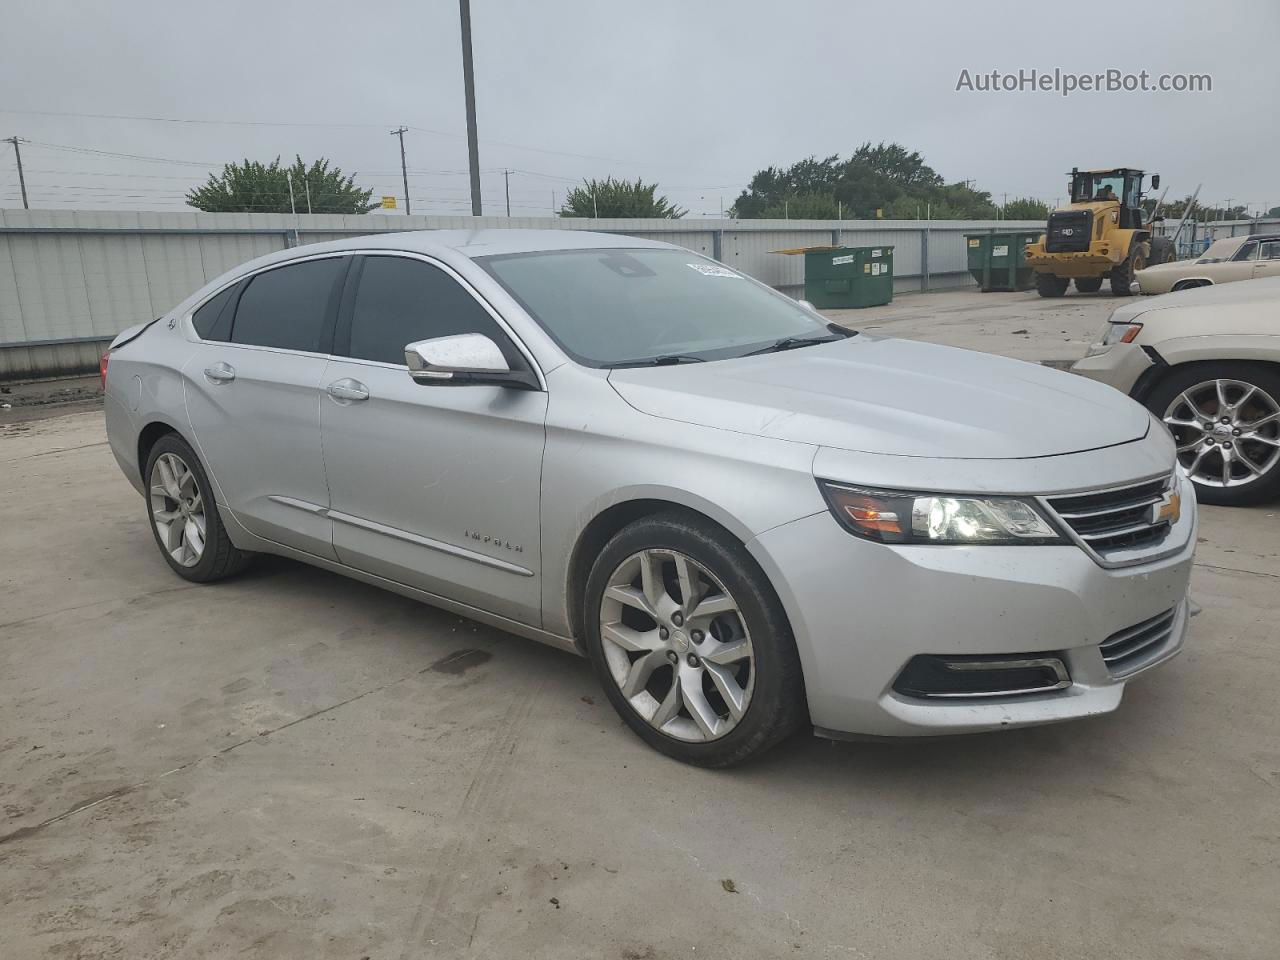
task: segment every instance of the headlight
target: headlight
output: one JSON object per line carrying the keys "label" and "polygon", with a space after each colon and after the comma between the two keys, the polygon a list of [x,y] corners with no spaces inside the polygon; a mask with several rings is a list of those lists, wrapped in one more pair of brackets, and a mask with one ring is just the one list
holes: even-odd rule
{"label": "headlight", "polygon": [[1105,346],[1109,346],[1119,343],[1131,343],[1143,328],[1142,323],[1113,323],[1109,322],[1103,334],[1101,343]]}
{"label": "headlight", "polygon": [[835,518],[850,532],[864,538],[886,543],[921,544],[1041,544],[1066,542],[1031,499],[937,494],[867,489],[819,480],[819,485]]}

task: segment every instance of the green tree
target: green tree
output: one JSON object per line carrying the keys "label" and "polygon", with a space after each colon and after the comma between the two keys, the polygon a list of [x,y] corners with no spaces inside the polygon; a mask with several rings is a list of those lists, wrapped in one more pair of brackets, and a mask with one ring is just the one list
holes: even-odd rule
{"label": "green tree", "polygon": [[291,212],[289,177],[292,177],[294,204],[298,212],[308,212],[308,194],[311,213],[365,214],[379,205],[370,201],[372,190],[361,190],[354,185],[354,175],[345,176],[337,166],[331,169],[327,159],[316,160],[309,168],[299,156],[291,166],[283,167],[278,156],[270,165],[246,159],[242,164],[226,164],[219,176],[210,175],[206,183],[189,191],[185,200],[190,205],[204,212]]}
{"label": "green tree", "polygon": [[558,216],[581,218],[640,218],[677,219],[683,217],[686,211],[669,202],[665,196],[656,196],[657,184],[645,184],[639,179],[633,182],[607,177],[601,181],[585,180],[583,185],[570,191]]}
{"label": "green tree", "polygon": [[994,213],[989,192],[975,190],[964,183],[949,184],[927,164],[920,154],[895,143],[872,145],[869,141],[858,147],[846,161],[835,154],[821,159],[812,156],[785,168],[770,167],[756,173],[733,205],[733,214],[739,218],[797,217],[796,208],[815,211],[829,209],[823,218],[873,219],[879,210],[889,218],[914,218],[929,215],[936,219],[992,217]]}
{"label": "green tree", "polygon": [[1001,219],[1020,220],[1047,221],[1050,210],[1048,204],[1033,198],[1019,198],[1007,203],[1001,212]]}

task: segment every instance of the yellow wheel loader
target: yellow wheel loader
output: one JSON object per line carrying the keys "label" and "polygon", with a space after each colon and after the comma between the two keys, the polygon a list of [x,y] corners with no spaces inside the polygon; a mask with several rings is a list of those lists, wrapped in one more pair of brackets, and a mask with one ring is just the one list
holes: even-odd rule
{"label": "yellow wheel loader", "polygon": [[[1062,297],[1072,280],[1080,292],[1097,292],[1107,280],[1113,295],[1130,296],[1135,272],[1145,266],[1174,259],[1174,245],[1166,237],[1152,237],[1151,223],[1143,223],[1143,171],[1131,167],[1102,170],[1071,170],[1070,205],[1050,213],[1046,233],[1026,248],[1026,264],[1036,270],[1037,290],[1042,297]],[[1159,189],[1159,175],[1151,176],[1151,190]]]}

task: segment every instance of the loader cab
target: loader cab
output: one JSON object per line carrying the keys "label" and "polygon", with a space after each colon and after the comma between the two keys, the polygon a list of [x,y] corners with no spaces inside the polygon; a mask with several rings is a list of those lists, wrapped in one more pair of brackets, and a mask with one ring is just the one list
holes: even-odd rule
{"label": "loader cab", "polygon": [[[1073,205],[1114,201],[1119,204],[1119,226],[1124,229],[1140,229],[1142,225],[1142,212],[1141,208],[1143,171],[1130,168],[1118,168],[1109,170],[1080,171],[1074,168],[1071,173],[1071,197]],[[1152,189],[1158,187],[1159,179],[1158,175],[1152,177]]]}

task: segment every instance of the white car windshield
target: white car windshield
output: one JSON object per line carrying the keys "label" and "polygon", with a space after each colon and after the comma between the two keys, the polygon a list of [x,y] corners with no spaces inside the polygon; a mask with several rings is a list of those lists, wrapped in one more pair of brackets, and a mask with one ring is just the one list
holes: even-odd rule
{"label": "white car windshield", "polygon": [[1197,262],[1203,264],[1220,262],[1231,259],[1241,245],[1241,240],[1237,238],[1223,238],[1212,243]]}
{"label": "white car windshield", "polygon": [[775,346],[780,349],[849,336],[790,299],[718,263],[684,250],[643,249],[592,249],[485,257],[477,260],[576,361],[596,367],[721,359]]}

